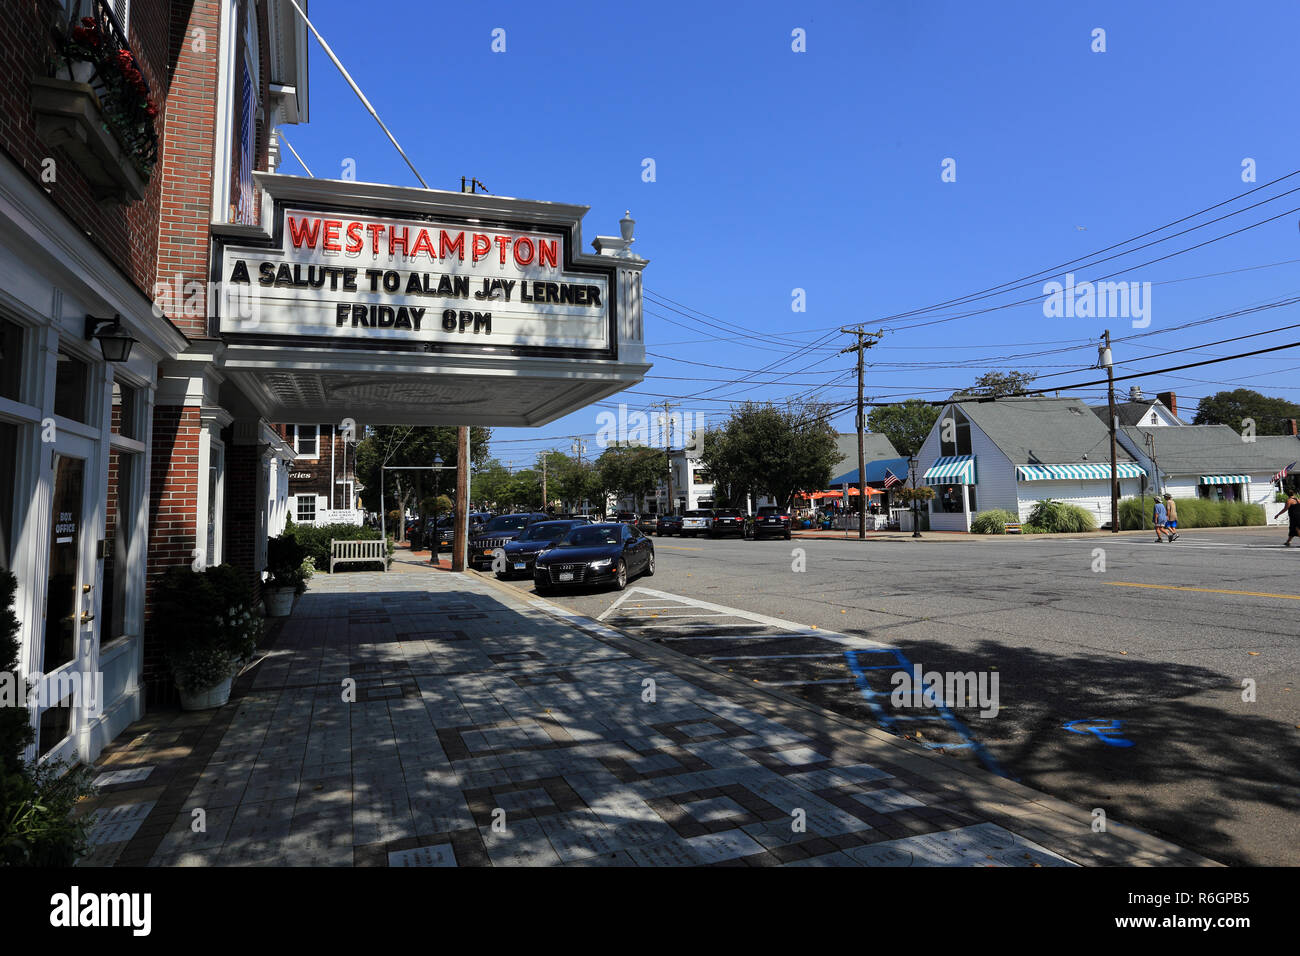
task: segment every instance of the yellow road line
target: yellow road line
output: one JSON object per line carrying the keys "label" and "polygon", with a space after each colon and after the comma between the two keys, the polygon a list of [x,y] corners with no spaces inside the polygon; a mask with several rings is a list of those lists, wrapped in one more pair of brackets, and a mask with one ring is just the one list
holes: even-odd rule
{"label": "yellow road line", "polygon": [[703,551],[703,548],[697,548],[656,544],[656,549],[692,551]]}
{"label": "yellow road line", "polygon": [[1280,594],[1276,593],[1191,587],[1129,582],[1107,582],[1113,586],[1131,587],[1199,592],[1234,595],[1268,597],[1295,600],[1300,600],[1300,595]]}

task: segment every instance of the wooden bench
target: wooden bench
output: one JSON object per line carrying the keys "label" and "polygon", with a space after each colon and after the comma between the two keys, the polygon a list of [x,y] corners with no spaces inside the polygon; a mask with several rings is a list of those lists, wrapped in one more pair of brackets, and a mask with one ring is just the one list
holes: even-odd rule
{"label": "wooden bench", "polygon": [[1018,534],[1022,533],[1022,525],[1018,522],[1004,522],[1004,532],[1008,534],[1014,533]]}
{"label": "wooden bench", "polygon": [[381,562],[383,570],[387,571],[387,542],[379,539],[365,540],[345,540],[331,539],[330,572],[334,573],[335,564],[353,562]]}

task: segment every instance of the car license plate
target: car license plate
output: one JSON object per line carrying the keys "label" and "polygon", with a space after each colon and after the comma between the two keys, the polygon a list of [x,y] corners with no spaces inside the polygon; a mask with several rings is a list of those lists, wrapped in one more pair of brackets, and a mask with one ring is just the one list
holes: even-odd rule
{"label": "car license plate", "polygon": [[494,554],[494,551],[491,549],[485,549],[483,552],[484,555],[490,556]]}
{"label": "car license plate", "polygon": [[514,570],[526,570],[526,562],[514,562]]}
{"label": "car license plate", "polygon": [[574,577],[573,572],[561,572],[558,576],[558,580],[562,582],[569,582],[573,581]]}

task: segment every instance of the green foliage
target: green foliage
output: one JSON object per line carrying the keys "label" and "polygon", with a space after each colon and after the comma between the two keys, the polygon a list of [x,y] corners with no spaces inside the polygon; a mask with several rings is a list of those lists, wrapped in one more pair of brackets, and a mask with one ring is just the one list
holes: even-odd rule
{"label": "green foliage", "polygon": [[186,566],[168,568],[155,588],[153,619],[161,630],[167,658],[178,686],[189,693],[197,693],[220,683],[231,675],[236,663],[252,659],[264,630],[263,619],[253,611],[250,583],[231,565],[224,564],[196,573]]}
{"label": "green foliage", "polygon": [[1300,406],[1285,399],[1267,397],[1258,392],[1245,388],[1219,392],[1202,399],[1199,403],[1193,424],[1224,424],[1240,432],[1243,428],[1243,419],[1254,419],[1256,435],[1280,435],[1289,434],[1289,419],[1300,418]]}
{"label": "green foliage", "polygon": [[[303,548],[307,556],[318,571],[328,571],[330,563],[331,540],[379,540],[381,535],[379,530],[350,524],[331,524],[327,525],[298,525],[293,530],[293,536]],[[391,563],[394,546],[390,536],[387,550],[389,563]]]}
{"label": "green foliage", "polygon": [[0,678],[12,682],[8,689],[24,697],[19,701],[5,701],[10,706],[0,706],[0,866],[71,866],[85,850],[88,818],[73,820],[71,812],[78,799],[93,792],[88,769],[67,770],[62,764],[46,763],[30,769],[24,766],[23,753],[33,738],[28,708],[14,705],[25,701],[27,683],[19,678],[20,644],[17,637],[19,624],[12,607],[17,581],[12,573],[0,569],[0,671],[10,676]]}
{"label": "green foliage", "polygon": [[902,403],[875,408],[868,415],[868,427],[871,432],[885,435],[901,456],[911,456],[916,454],[937,420],[940,409],[919,399],[910,399]]}
{"label": "green foliage", "polygon": [[957,399],[965,397],[984,396],[1003,397],[1021,392],[1035,379],[1035,375],[1025,372],[1015,370],[1008,372],[990,371],[979,377],[973,386],[954,393],[952,398]]}
{"label": "green foliage", "polygon": [[820,403],[791,401],[782,407],[748,402],[735,409],[723,427],[705,432],[701,459],[715,481],[715,501],[721,499],[732,505],[743,502],[746,494],[769,495],[780,507],[787,508],[796,492],[826,487],[839,464],[839,455],[829,407]]}
{"label": "green foliage", "polygon": [[1050,499],[1046,499],[1037,502],[1031,511],[1026,524],[1042,529],[1046,533],[1083,533],[1097,530],[1097,524],[1093,515],[1081,507]]}
{"label": "green foliage", "polygon": [[292,587],[299,595],[306,590],[306,581],[310,574],[304,574],[304,562],[309,560],[306,550],[287,526],[282,536],[268,538],[267,564],[268,578],[264,585],[269,588],[281,588]]}
{"label": "green foliage", "polygon": [[1022,525],[1022,534],[1041,534],[1048,533],[1048,529],[1037,525],[1027,523]]}
{"label": "green foliage", "polygon": [[619,496],[631,496],[638,499],[655,491],[660,483],[666,483],[668,474],[668,460],[665,450],[643,446],[612,446],[605,449],[595,463],[593,484],[601,494],[610,493]]}
{"label": "green foliage", "polygon": [[978,534],[1005,534],[1005,523],[1018,523],[1019,517],[1010,512],[1002,509],[990,509],[976,514],[972,520],[971,531]]}
{"label": "green foliage", "polygon": [[934,499],[936,495],[934,488],[926,485],[922,485],[915,488],[899,485],[890,491],[893,499],[909,504],[913,502],[921,503]]}
{"label": "green foliage", "polygon": [[[388,471],[383,479],[386,506],[399,505],[399,511],[412,506],[434,492],[435,483],[440,491],[456,488],[457,430],[456,426],[371,426],[356,447],[356,468],[364,506],[371,511],[380,512],[381,466],[426,466],[424,470]],[[472,425],[469,437],[471,465],[480,468],[487,466],[491,429]],[[441,457],[444,466],[452,466],[436,473],[428,469],[436,456]]]}
{"label": "green foliage", "polygon": [[[1174,499],[1179,529],[1248,526],[1259,526],[1267,524],[1264,506],[1243,502],[1222,502],[1199,498]],[[1120,525],[1123,530],[1153,529],[1154,498],[1147,497],[1143,508],[1142,499],[1126,499],[1120,502]],[[1143,520],[1139,525],[1139,513]]]}

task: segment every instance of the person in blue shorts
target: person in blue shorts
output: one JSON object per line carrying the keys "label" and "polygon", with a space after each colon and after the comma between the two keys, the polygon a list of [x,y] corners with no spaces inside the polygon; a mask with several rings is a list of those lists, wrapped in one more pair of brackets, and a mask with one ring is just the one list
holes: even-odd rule
{"label": "person in blue shorts", "polygon": [[1164,541],[1162,534],[1170,533],[1166,527],[1168,519],[1167,511],[1163,502],[1160,498],[1155,498],[1153,518],[1156,535],[1156,542],[1160,543]]}
{"label": "person in blue shorts", "polygon": [[1165,493],[1164,500],[1167,516],[1166,529],[1169,533],[1169,541],[1176,540],[1179,536],[1177,530],[1178,524],[1176,506],[1171,494]]}

